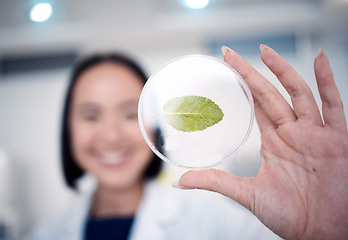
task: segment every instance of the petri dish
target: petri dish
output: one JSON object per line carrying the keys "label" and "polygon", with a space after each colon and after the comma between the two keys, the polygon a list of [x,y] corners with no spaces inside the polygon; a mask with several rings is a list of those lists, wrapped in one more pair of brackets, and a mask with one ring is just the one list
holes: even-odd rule
{"label": "petri dish", "polygon": [[[254,106],[251,92],[244,80],[231,66],[219,59],[205,55],[192,54],[180,57],[173,60],[164,65],[152,74],[144,86],[139,100],[138,111],[138,118],[141,131],[146,142],[155,154],[165,161],[184,168],[211,168],[233,157],[243,145],[249,136],[254,120]],[[223,113],[222,120],[202,130],[192,131],[180,131],[167,122],[165,106],[172,101],[186,97],[192,100],[192,96],[211,100]],[[180,117],[186,111],[180,111]]]}

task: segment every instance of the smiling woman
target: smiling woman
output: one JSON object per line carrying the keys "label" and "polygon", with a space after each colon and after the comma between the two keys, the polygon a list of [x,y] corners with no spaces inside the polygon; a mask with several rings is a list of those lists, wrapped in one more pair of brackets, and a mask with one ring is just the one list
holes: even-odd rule
{"label": "smiling woman", "polygon": [[[138,76],[127,67],[113,63],[103,63],[90,68],[83,73],[77,78],[77,82],[73,92],[73,96],[71,104],[71,113],[69,125],[71,129],[72,149],[73,155],[80,167],[98,178],[101,188],[127,189],[140,187],[142,173],[150,161],[153,156],[151,151],[142,137],[138,124],[137,117],[137,104],[141,90],[143,85]],[[136,208],[134,208],[129,214],[133,214]]]}
{"label": "smiling woman", "polygon": [[[124,56],[112,54],[93,56],[84,60],[78,64],[73,72],[64,105],[61,140],[61,155],[64,177],[68,186],[79,192],[77,181],[82,175],[90,174],[97,184],[90,192],[81,193],[76,203],[60,216],[33,231],[32,239],[68,239],[122,239],[126,240],[161,239],[229,239],[233,238],[240,239],[263,239],[277,239],[275,235],[263,226],[256,218],[239,207],[219,197],[214,198],[204,194],[197,198],[196,193],[179,191],[166,187],[155,178],[161,169],[162,161],[150,149],[142,136],[138,122],[138,103],[142,89],[147,79],[145,75],[136,63]],[[159,132],[155,130],[152,134],[154,139],[161,139]],[[251,226],[253,230],[246,233],[244,229]]]}
{"label": "smiling woman", "polygon": [[[137,119],[137,104],[142,87],[147,79],[145,74],[136,64],[126,57],[119,55],[107,55],[103,56],[93,56],[81,62],[75,69],[66,99],[63,119],[62,144],[63,164],[66,181],[70,187],[75,188],[75,182],[84,172],[84,166],[93,162],[84,161],[83,153],[87,156],[94,157],[99,156],[100,163],[111,162],[116,161],[109,156],[129,156],[125,153],[135,154],[133,150],[126,151],[127,141],[130,148],[135,142],[144,143],[146,150],[148,150],[139,130]],[[145,156],[150,154],[153,159],[152,163],[145,172],[145,177],[153,177],[159,172],[161,161],[152,155],[150,150]],[[134,143],[128,139],[134,139]]]}

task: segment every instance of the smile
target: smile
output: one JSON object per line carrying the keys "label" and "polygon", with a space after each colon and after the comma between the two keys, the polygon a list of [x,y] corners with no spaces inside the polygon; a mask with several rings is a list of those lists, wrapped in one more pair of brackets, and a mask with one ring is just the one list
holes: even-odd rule
{"label": "smile", "polygon": [[125,152],[104,152],[100,154],[99,157],[100,162],[109,165],[118,165],[122,163],[127,159],[127,154],[126,156]]}

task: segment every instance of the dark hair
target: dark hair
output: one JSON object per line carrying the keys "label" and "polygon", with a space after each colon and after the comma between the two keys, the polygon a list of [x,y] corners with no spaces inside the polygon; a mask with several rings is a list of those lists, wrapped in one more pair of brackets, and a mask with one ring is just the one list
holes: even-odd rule
{"label": "dark hair", "polygon": [[[135,61],[123,55],[117,54],[102,54],[98,55],[93,55],[81,60],[73,69],[66,95],[63,107],[63,111],[61,131],[61,157],[63,173],[66,183],[69,187],[76,190],[76,180],[82,176],[85,172],[77,165],[72,153],[69,120],[70,109],[72,98],[73,90],[80,75],[87,70],[94,66],[104,63],[109,62],[125,66],[137,74],[144,83],[147,81],[147,77],[144,72]],[[162,162],[154,153],[154,156],[144,173],[144,178],[154,178],[161,171]]]}

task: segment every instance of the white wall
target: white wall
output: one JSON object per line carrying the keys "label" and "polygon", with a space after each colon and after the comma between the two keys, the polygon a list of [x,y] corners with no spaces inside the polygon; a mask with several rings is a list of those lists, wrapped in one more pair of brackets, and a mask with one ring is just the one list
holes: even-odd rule
{"label": "white wall", "polygon": [[67,194],[60,175],[60,168],[58,160],[58,135],[61,103],[66,83],[67,75],[66,71],[62,72],[52,72],[27,74],[9,78],[3,78],[0,85],[0,146],[6,154],[11,168],[11,174],[8,175],[8,180],[11,185],[7,192],[11,197],[7,205],[10,205],[12,212],[8,213],[19,224],[16,230],[19,234],[40,219],[47,217],[57,212],[67,198]]}

